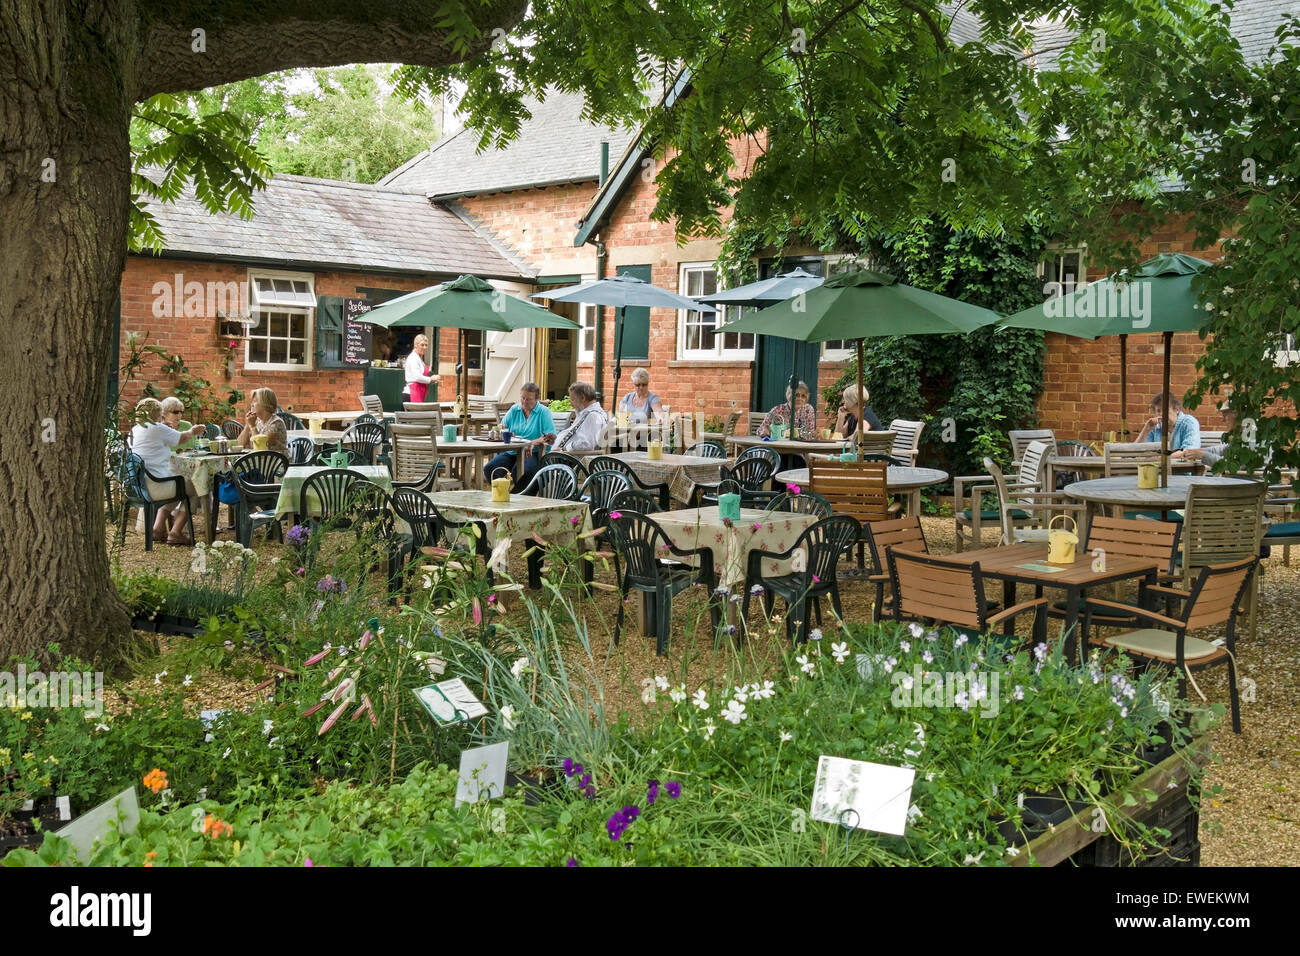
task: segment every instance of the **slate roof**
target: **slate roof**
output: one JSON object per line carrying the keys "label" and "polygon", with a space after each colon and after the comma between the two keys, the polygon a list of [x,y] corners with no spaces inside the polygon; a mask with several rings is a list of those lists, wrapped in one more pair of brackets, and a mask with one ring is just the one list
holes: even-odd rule
{"label": "slate roof", "polygon": [[583,118],[583,95],[551,91],[544,101],[525,100],[532,118],[524,122],[519,137],[505,147],[478,152],[478,133],[466,128],[442,140],[380,180],[379,186],[418,192],[436,199],[599,179],[601,141],[609,141],[611,164],[617,160],[635,134],[631,131],[605,127]]}
{"label": "slate roof", "polygon": [[364,184],[279,174],[270,181],[266,190],[254,195],[255,218],[246,221],[233,214],[211,215],[189,190],[176,203],[149,203],[148,208],[160,224],[165,240],[164,255],[271,263],[290,263],[322,269],[359,270],[390,273],[459,275],[466,272],[487,278],[521,278],[530,273],[501,253],[453,213],[430,203],[423,195]]}

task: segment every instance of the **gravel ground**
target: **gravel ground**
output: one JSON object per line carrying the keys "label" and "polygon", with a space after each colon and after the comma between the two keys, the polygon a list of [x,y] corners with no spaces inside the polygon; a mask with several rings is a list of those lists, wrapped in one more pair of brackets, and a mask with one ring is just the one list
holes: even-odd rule
{"label": "gravel ground", "polygon": [[[1234,735],[1227,720],[1213,735],[1217,760],[1210,768],[1202,811],[1202,863],[1207,866],[1292,865],[1300,862],[1300,670],[1300,553],[1291,568],[1283,565],[1280,548],[1263,564],[1258,637],[1241,636],[1237,645],[1240,676],[1254,681],[1253,698],[1242,703],[1243,734]],[[617,595],[599,590],[576,605],[590,622],[597,659],[590,665],[594,678],[601,686],[608,714],[626,710],[634,717],[643,712],[639,697],[642,680],[661,674],[691,690],[720,680],[730,662],[740,657],[753,677],[763,673],[786,647],[779,601],[774,621],[764,621],[756,601],[749,617],[751,632],[748,640],[713,647],[701,592],[680,595],[673,605],[673,634],[667,656],[656,658],[653,639],[632,634],[629,620],[619,647],[603,645],[596,635],[611,633],[618,606]],[[189,550],[160,544],[146,556],[142,536],[129,535],[119,558],[125,570],[152,569],[180,577],[189,565]],[[248,688],[222,674],[197,674],[188,692],[198,706],[219,706],[251,699]],[[874,589],[857,581],[841,584],[846,616],[851,621],[869,620]],[[954,546],[952,518],[923,518],[929,546],[934,553],[950,553]],[[1196,678],[1209,700],[1227,702],[1227,668],[1218,666]],[[131,685],[136,692],[152,685],[151,661]],[[517,580],[526,579],[518,548],[511,567]],[[256,544],[267,557],[281,553],[279,544]],[[160,638],[163,654],[178,639]],[[597,581],[612,581],[612,571],[600,571]],[[516,601],[509,617],[519,614]],[[827,618],[828,637],[834,624]]]}

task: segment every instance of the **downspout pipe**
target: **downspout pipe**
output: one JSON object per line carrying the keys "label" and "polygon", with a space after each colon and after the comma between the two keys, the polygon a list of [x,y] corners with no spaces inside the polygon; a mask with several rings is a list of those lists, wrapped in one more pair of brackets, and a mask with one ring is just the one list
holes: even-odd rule
{"label": "downspout pipe", "polygon": [[[594,376],[593,387],[599,393],[603,393],[603,347],[605,323],[604,306],[597,306],[596,311],[594,355]],[[597,252],[597,269],[596,276],[598,280],[605,278],[608,265],[608,256],[606,246],[598,234],[593,243]],[[610,151],[608,140],[600,143],[600,165],[599,188],[603,188],[608,180]]]}

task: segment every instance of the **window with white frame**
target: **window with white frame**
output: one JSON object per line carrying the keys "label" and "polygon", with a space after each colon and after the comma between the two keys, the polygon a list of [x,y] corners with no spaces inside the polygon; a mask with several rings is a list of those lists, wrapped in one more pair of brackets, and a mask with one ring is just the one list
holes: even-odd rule
{"label": "window with white frame", "polygon": [[1281,345],[1274,355],[1274,365],[1280,367],[1285,367],[1295,364],[1300,364],[1300,339],[1294,334],[1284,334]]}
{"label": "window with white frame", "polygon": [[1080,285],[1086,281],[1085,262],[1085,250],[1081,248],[1067,249],[1049,249],[1040,262],[1038,272],[1043,281],[1045,298],[1051,298],[1072,292]]}
{"label": "window with white frame", "polygon": [[[856,354],[856,340],[850,339],[828,340],[822,343],[822,361],[847,361]],[[828,278],[856,268],[867,268],[871,267],[852,256],[843,255],[841,256],[829,256],[824,259],[822,275]]]}
{"label": "window with white frame", "polygon": [[[577,361],[582,363],[594,362],[595,354],[597,305],[584,303],[579,305],[578,320],[580,328],[578,339],[578,350]],[[582,281],[588,281],[586,277]]]}
{"label": "window with white frame", "polygon": [[[751,360],[754,353],[754,335],[750,333],[716,333],[716,329],[741,315],[743,310],[733,307],[719,307],[717,312],[711,314],[679,309],[678,358],[705,360],[725,359],[730,360]],[[679,293],[692,298],[714,294],[719,288],[717,271],[712,263],[684,263],[679,266]]]}
{"label": "window with white frame", "polygon": [[245,367],[252,369],[287,370],[309,370],[315,308],[314,281],[311,275],[283,273],[256,273],[249,277],[250,314],[256,321],[249,328],[245,346]]}

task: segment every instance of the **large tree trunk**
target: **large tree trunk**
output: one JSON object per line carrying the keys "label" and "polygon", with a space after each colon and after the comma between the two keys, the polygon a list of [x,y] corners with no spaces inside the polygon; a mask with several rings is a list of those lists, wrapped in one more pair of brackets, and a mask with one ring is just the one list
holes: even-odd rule
{"label": "large tree trunk", "polygon": [[30,652],[45,660],[50,642],[87,660],[110,662],[129,633],[128,615],[112,584],[105,547],[103,422],[113,312],[126,252],[130,155],[128,129],[131,99],[121,74],[121,58],[108,52],[115,40],[124,49],[120,12],[98,4],[70,24],[64,0],[0,14],[0,127],[6,156],[0,180],[0,455],[0,656]]}

